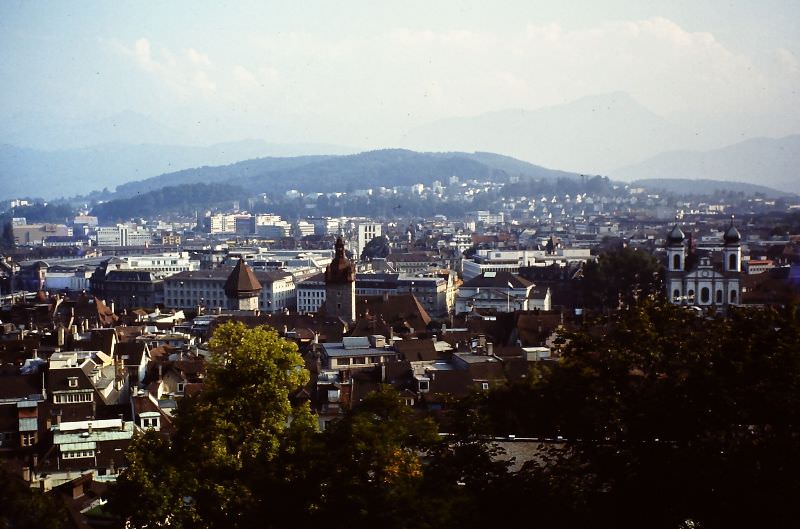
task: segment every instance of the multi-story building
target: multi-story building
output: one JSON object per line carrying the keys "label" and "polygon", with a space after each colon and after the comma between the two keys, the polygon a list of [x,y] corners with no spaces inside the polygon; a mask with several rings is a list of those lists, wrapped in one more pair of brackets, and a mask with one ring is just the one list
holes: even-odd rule
{"label": "multi-story building", "polygon": [[[229,298],[225,292],[225,284],[232,272],[233,267],[223,267],[218,269],[181,272],[164,280],[164,302],[167,307],[186,309],[201,306],[207,309],[224,309],[229,308]],[[258,297],[258,309],[264,312],[277,312],[294,307],[296,302],[294,280],[291,274],[280,271],[256,271],[252,272],[262,288]]]}
{"label": "multi-story building", "polygon": [[95,238],[97,246],[118,246],[122,247],[135,246],[147,246],[151,244],[152,240],[152,233],[145,228],[135,225],[119,224],[112,227],[97,227]]}
{"label": "multi-story building", "polygon": [[459,288],[456,298],[456,313],[460,314],[468,312],[474,308],[481,309],[492,309],[498,312],[508,312],[538,309],[547,311],[551,310],[551,295],[549,289],[537,292],[533,283],[517,275],[506,272],[493,272],[489,271],[466,282]]}
{"label": "multi-story building", "polygon": [[555,263],[565,265],[575,262],[584,262],[592,258],[590,249],[576,248],[560,248],[550,252],[543,250],[508,250],[480,249],[472,259],[466,259],[462,260],[463,276],[465,281],[471,280],[485,272],[506,272],[518,275],[520,267],[539,266],[548,266]]}
{"label": "multi-story building", "polygon": [[[358,273],[355,279],[355,296],[365,296],[407,294],[413,294],[429,314],[438,317],[444,317],[452,310],[455,297],[455,289],[448,289],[448,280],[439,275],[419,276],[406,275],[394,273]],[[318,312],[325,303],[326,299],[325,274],[319,274],[297,284],[297,311],[304,314]]]}
{"label": "multi-story building", "polygon": [[124,263],[121,268],[128,268],[138,270],[149,271],[160,277],[167,277],[176,273],[186,271],[195,271],[199,269],[200,262],[189,258],[188,252],[172,252],[157,254],[124,256],[120,258]]}
{"label": "multi-story building", "polygon": [[368,222],[360,222],[357,227],[357,251],[354,257],[355,259],[359,259],[367,243],[373,239],[382,235],[382,226],[380,223]]}
{"label": "multi-story building", "polygon": [[72,230],[65,225],[45,223],[39,224],[30,224],[24,223],[24,218],[22,223],[12,223],[12,234],[16,245],[42,245],[45,239],[56,236],[61,237],[72,237]]}

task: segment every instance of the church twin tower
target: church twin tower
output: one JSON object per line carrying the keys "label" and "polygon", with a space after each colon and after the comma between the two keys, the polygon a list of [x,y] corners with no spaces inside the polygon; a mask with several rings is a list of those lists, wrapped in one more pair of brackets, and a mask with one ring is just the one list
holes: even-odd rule
{"label": "church twin tower", "polygon": [[676,304],[705,307],[712,306],[723,307],[739,304],[741,299],[741,235],[734,225],[732,216],[731,221],[723,236],[722,267],[714,267],[710,255],[700,256],[696,262],[686,262],[693,248],[687,250],[684,233],[676,224],[667,237],[667,269],[666,280],[667,294],[672,302]]}

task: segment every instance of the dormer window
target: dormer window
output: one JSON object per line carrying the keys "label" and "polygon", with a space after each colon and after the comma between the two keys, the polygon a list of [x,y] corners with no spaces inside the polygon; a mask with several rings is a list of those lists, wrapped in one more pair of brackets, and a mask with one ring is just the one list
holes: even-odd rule
{"label": "dormer window", "polygon": [[78,381],[77,377],[69,377],[68,380],[68,386],[71,388],[77,388],[78,386]]}
{"label": "dormer window", "polygon": [[141,417],[141,424],[143,429],[147,429],[160,430],[159,417]]}

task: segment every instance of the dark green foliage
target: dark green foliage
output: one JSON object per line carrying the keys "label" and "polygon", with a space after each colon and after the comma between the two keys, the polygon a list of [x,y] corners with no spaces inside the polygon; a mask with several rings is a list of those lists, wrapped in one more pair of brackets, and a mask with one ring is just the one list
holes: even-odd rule
{"label": "dark green foliage", "polygon": [[600,254],[596,261],[589,261],[584,266],[581,290],[585,307],[596,309],[615,309],[622,305],[628,305],[646,296],[662,293],[663,268],[657,259],[645,251],[627,247],[623,247]]}
{"label": "dark green foliage", "polygon": [[112,200],[97,205],[92,209],[92,214],[97,216],[101,222],[111,222],[130,219],[135,217],[156,218],[170,214],[175,215],[194,216],[197,211],[201,211],[218,206],[230,206],[233,201],[244,200],[247,195],[244,190],[239,187],[228,184],[190,184],[184,185],[165,187],[130,198]]}
{"label": "dark green foliage", "polygon": [[64,223],[70,221],[75,212],[69,205],[61,203],[50,203],[46,204],[40,203],[36,203],[28,206],[20,206],[13,209],[10,214],[11,217],[25,217],[28,223]]}
{"label": "dark green foliage", "polygon": [[65,527],[68,514],[62,505],[55,500],[52,495],[46,495],[35,489],[31,489],[30,485],[11,472],[4,466],[0,466],[0,529],[58,529]]}
{"label": "dark green foliage", "polygon": [[[139,439],[129,454],[129,468],[120,479],[115,509],[137,527],[169,520],[169,527],[479,528],[496,526],[659,528],[795,527],[799,509],[795,501],[800,493],[800,327],[796,311],[734,309],[727,317],[706,318],[654,298],[645,298],[569,332],[559,361],[539,362],[523,382],[453,402],[440,422],[441,437],[433,423],[402,403],[394,390],[382,387],[322,433],[316,432],[305,407],[290,406],[287,390],[307,379],[288,376],[299,363],[292,346],[270,333],[226,325],[212,343],[218,356],[204,393],[180,404],[176,435],[171,443],[152,433]],[[489,438],[511,434],[542,439],[530,460],[513,471],[501,449]],[[295,419],[288,428],[284,421],[290,412]]]}
{"label": "dark green foliage", "polygon": [[383,236],[378,236],[369,241],[365,246],[362,252],[361,257],[362,260],[370,260],[374,258],[384,258],[388,256],[390,252],[389,243],[388,239]]}
{"label": "dark green foliage", "polygon": [[727,318],[703,319],[669,303],[647,300],[568,335],[568,342],[561,361],[536,368],[528,382],[493,393],[484,406],[496,432],[546,437],[562,436],[571,441],[561,460],[549,470],[558,481],[572,486],[571,502],[581,508],[574,515],[590,520],[593,527],[676,527],[689,518],[704,527],[792,527],[799,511],[793,498],[800,492],[800,347],[800,325],[795,312],[737,310]]}

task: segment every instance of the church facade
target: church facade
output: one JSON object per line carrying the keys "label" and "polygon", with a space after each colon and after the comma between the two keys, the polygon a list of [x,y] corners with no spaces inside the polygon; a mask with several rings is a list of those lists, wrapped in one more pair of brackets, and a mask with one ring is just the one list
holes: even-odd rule
{"label": "church facade", "polygon": [[723,236],[722,263],[715,263],[711,255],[690,256],[684,233],[676,224],[667,237],[667,262],[665,283],[668,297],[674,304],[704,308],[713,307],[724,310],[729,306],[741,304],[741,286],[742,264],[741,236],[732,221]]}

